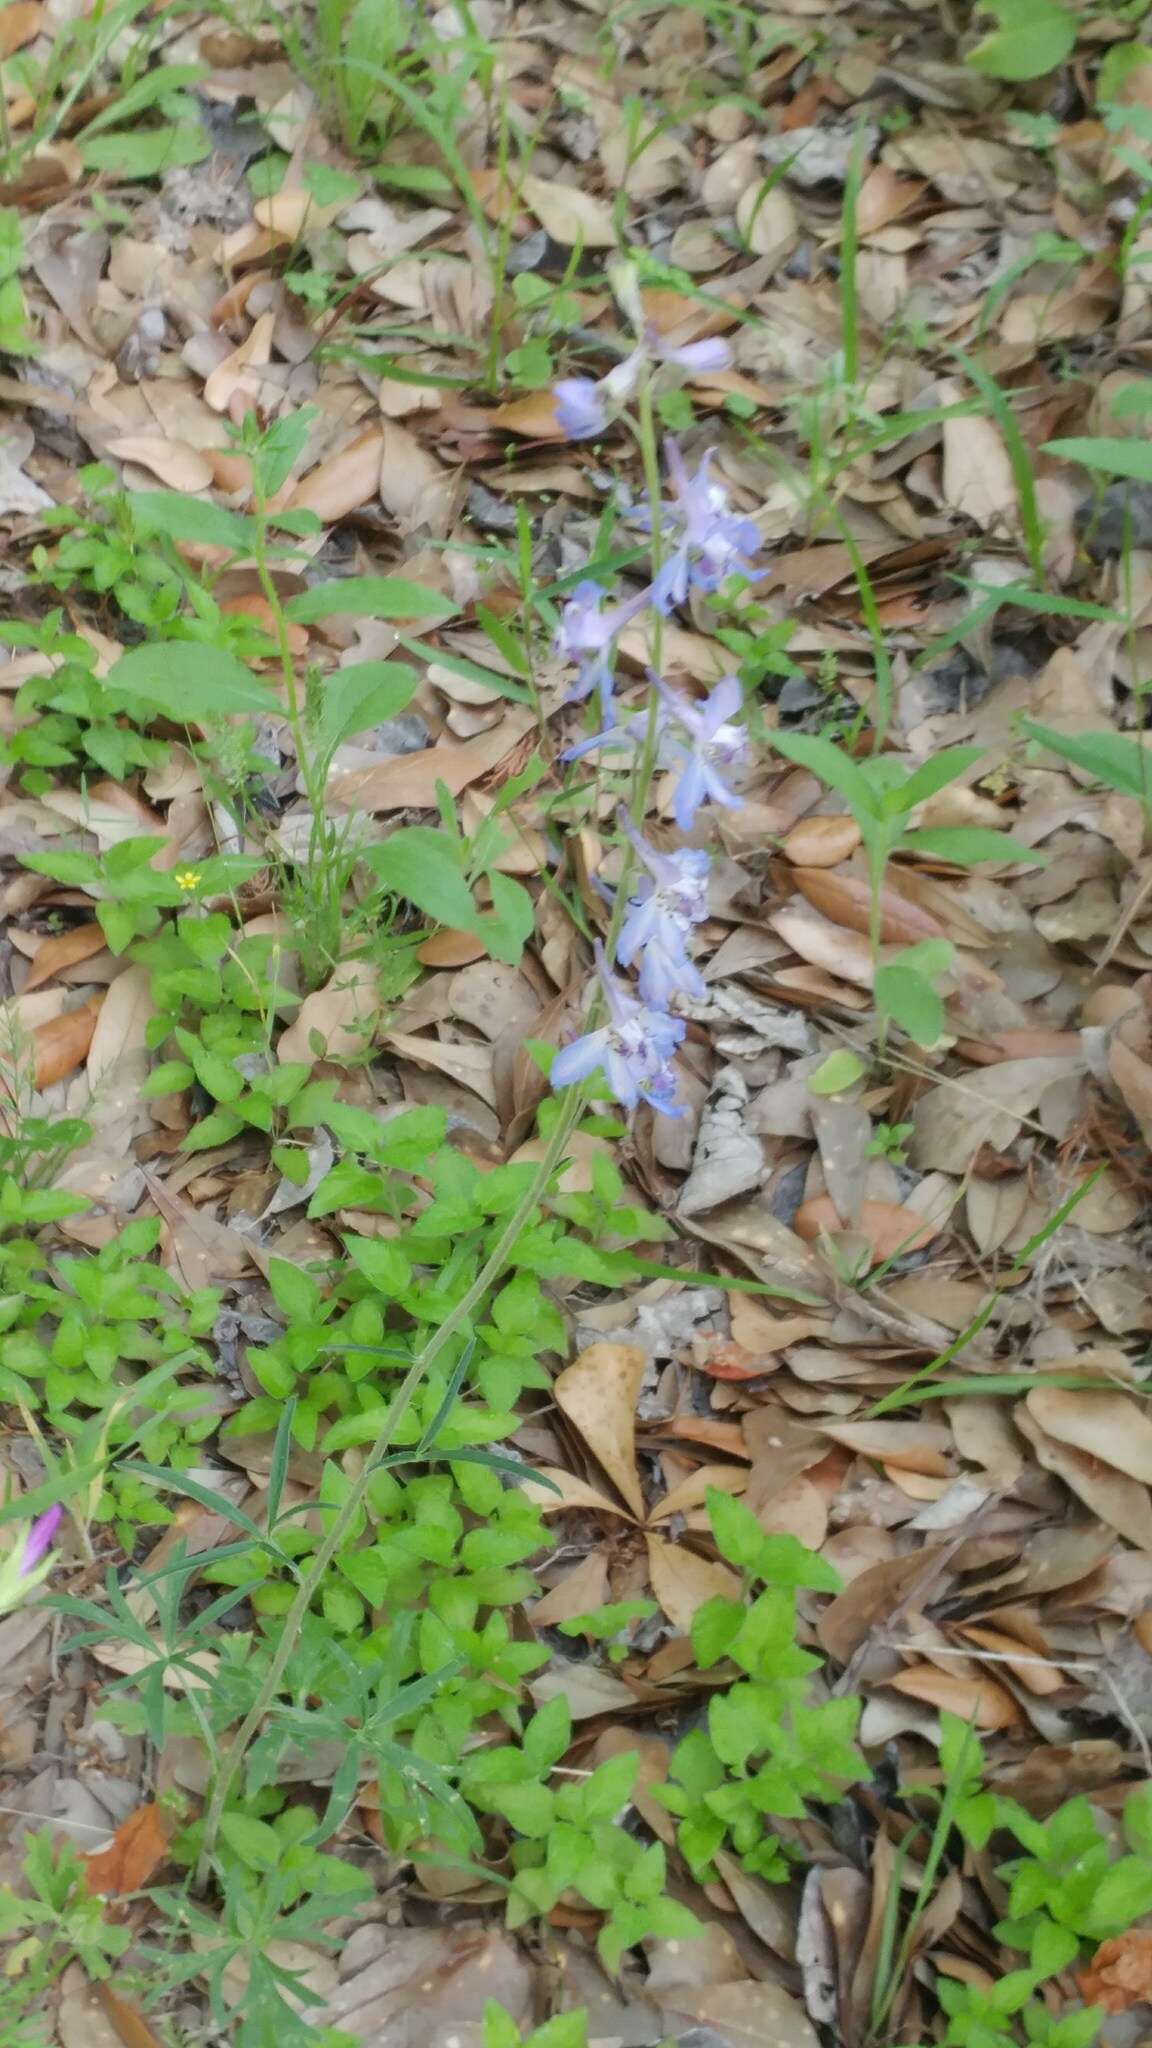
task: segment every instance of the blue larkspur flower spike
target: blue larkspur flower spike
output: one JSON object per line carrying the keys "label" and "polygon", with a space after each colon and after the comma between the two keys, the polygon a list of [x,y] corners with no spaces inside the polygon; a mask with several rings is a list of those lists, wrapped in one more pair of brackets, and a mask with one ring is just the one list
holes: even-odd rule
{"label": "blue larkspur flower spike", "polygon": [[617,605],[606,605],[606,591],[588,578],[577,585],[563,609],[554,644],[556,653],[564,659],[578,663],[578,673],[568,695],[568,701],[583,701],[594,689],[599,697],[603,717],[607,722],[612,716],[612,674],[611,651],[618,634],[650,601],[647,588]]}
{"label": "blue larkspur flower spike", "polygon": [[620,822],[646,870],[627,906],[617,945],[617,958],[623,966],[638,965],[638,988],[643,1001],[664,1009],[676,995],[703,1001],[707,988],[687,949],[693,927],[707,917],[707,879],[710,863],[706,852],[688,847],[666,855],[649,846],[626,815]]}
{"label": "blue larkspur flower spike", "polygon": [[600,380],[583,377],[560,379],[553,388],[556,420],[561,431],[571,440],[590,439],[601,435],[633,397],[646,364],[673,364],[691,375],[713,374],[731,367],[732,353],[727,343],[717,337],[676,347],[664,343],[654,329],[647,330],[642,341]]}
{"label": "blue larkspur flower spike", "polygon": [[720,679],[703,703],[696,705],[657,679],[669,726],[678,728],[683,740],[675,732],[663,749],[681,766],[671,805],[676,823],[685,833],[691,828],[698,810],[706,800],[728,809],[742,808],[743,799],[730,788],[719,771],[744,761],[747,751],[746,727],[733,721],[743,702],[739,681],[733,674]]}
{"label": "blue larkspur flower spike", "polygon": [[[732,572],[754,577],[756,568],[749,558],[760,548],[760,535],[753,520],[729,512],[726,490],[710,477],[711,449],[705,453],[694,475],[688,476],[678,445],[670,439],[665,443],[667,468],[673,487],[673,503],[660,511],[662,530],[670,549],[652,584],[652,603],[663,612],[686,600],[690,587],[708,593],[716,590]],[[635,515],[649,532],[653,523],[651,506],[641,506]]]}
{"label": "blue larkspur flower spike", "polygon": [[630,1111],[642,1100],[669,1116],[683,1113],[675,1101],[676,1082],[669,1060],[685,1035],[685,1023],[635,999],[609,971],[601,945],[596,948],[597,971],[608,1008],[608,1024],[581,1036],[560,1051],[553,1063],[550,1080],[553,1088],[563,1088],[602,1070],[614,1097]]}

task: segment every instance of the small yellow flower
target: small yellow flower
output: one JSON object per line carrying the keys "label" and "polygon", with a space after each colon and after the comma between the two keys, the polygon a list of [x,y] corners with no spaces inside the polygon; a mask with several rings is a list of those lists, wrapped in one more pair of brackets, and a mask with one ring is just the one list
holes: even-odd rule
{"label": "small yellow flower", "polygon": [[201,879],[200,872],[192,869],[188,869],[174,873],[174,879],[177,885],[182,891],[189,892],[193,891],[199,886]]}

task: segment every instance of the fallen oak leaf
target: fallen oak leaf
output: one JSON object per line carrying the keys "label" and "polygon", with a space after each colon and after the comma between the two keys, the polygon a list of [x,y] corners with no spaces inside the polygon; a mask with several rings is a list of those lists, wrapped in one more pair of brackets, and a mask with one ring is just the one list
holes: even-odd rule
{"label": "fallen oak leaf", "polygon": [[685,1633],[689,1633],[694,1613],[709,1600],[718,1597],[735,1601],[741,1599],[741,1581],[725,1564],[704,1559],[682,1545],[673,1544],[651,1534],[646,1537],[650,1579],[654,1596],[673,1626]]}
{"label": "fallen oak leaf", "polygon": [[91,922],[77,926],[66,932],[44,939],[34,955],[22,993],[26,994],[50,980],[63,969],[86,960],[103,950],[107,942],[99,923]]}
{"label": "fallen oak leaf", "polygon": [[124,2048],[162,2048],[159,2038],[136,2007],[122,2000],[107,1981],[99,1981],[92,1987],[98,2002],[119,2037]]}
{"label": "fallen oak leaf", "polygon": [[637,1517],[644,1518],[644,1501],[636,1467],[634,1446],[636,1402],[645,1369],[646,1353],[638,1346],[600,1341],[590,1346],[555,1380],[553,1397]]}
{"label": "fallen oak leaf", "polygon": [[1133,1927],[1101,1944],[1087,1969],[1077,1974],[1076,1983],[1086,2005],[1100,2006],[1110,2014],[1120,2013],[1138,2004],[1152,2002],[1152,1930]]}
{"label": "fallen oak leaf", "polygon": [[95,1033],[100,1010],[106,994],[102,991],[79,1006],[36,1027],[32,1035],[34,1055],[34,1076],[36,1088],[42,1090],[75,1071],[86,1059]]}
{"label": "fallen oak leaf", "polygon": [[87,1890],[93,1896],[117,1896],[141,1891],[167,1859],[168,1831],[164,1815],[157,1804],[149,1803],[136,1808],[119,1827],[105,1848],[86,1857],[84,1877]]}

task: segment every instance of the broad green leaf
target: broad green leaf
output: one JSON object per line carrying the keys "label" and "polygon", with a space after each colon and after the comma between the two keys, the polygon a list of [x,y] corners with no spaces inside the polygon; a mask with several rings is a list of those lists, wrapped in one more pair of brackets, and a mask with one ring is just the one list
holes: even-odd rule
{"label": "broad green leaf", "polygon": [[275,1869],[280,1859],[283,1845],[275,1830],[266,1822],[241,1813],[227,1812],[220,1821],[220,1836],[247,1868],[261,1872],[269,1872]]}
{"label": "broad green leaf", "polygon": [[167,95],[198,83],[209,75],[208,66],[196,63],[182,64],[161,64],[150,69],[135,84],[113,95],[109,105],[102,108],[84,126],[81,132],[82,143],[110,128],[123,128],[126,123]]}
{"label": "broad green leaf", "polygon": [[411,1281],[411,1264],[405,1252],[393,1241],[380,1238],[362,1238],[350,1235],[343,1239],[347,1253],[355,1266],[377,1291],[389,1297],[401,1294]]}
{"label": "broad green leaf", "polygon": [[334,616],[365,616],[383,619],[443,618],[454,614],[457,608],[449,599],[410,580],[385,577],[352,577],[319,585],[292,598],[284,609],[293,622],[308,623]]}
{"label": "broad green leaf", "polygon": [[1041,453],[1059,456],[1104,474],[1144,482],[1152,482],[1152,444],[1145,441],[1089,437],[1073,437],[1051,441],[1043,446]]}
{"label": "broad green leaf", "polygon": [[875,979],[875,994],[880,1010],[895,1021],[916,1044],[926,1047],[934,1046],[945,1029],[945,1015],[942,1001],[931,982],[913,968],[891,964],[878,968]]}
{"label": "broad green leaf", "polygon": [[456,849],[447,836],[433,827],[406,827],[395,832],[380,845],[367,849],[364,857],[386,889],[407,900],[436,921],[454,929],[470,928],[477,915],[470,889],[464,879]]}
{"label": "broad green leaf", "polygon": [[271,692],[236,657],[218,648],[191,642],[175,641],[142,645],[128,651],[112,666],[107,679],[109,686],[141,700],[176,723],[182,724],[247,712],[266,712],[275,707]]}
{"label": "broad green leaf", "polygon": [[997,16],[1000,25],[983,39],[966,59],[971,67],[990,76],[1013,83],[1040,78],[1063,64],[1075,49],[1076,17],[1052,0],[994,0],[989,10]]}
{"label": "broad green leaf", "polygon": [[1147,803],[1152,795],[1152,756],[1135,738],[1112,732],[1087,733],[1071,736],[1026,719],[1021,721],[1021,730],[1029,737],[1107,785]]}
{"label": "broad green leaf", "polygon": [[210,155],[212,146],[209,136],[198,122],[189,122],[138,131],[110,133],[82,141],[78,144],[85,171],[101,171],[125,180],[150,179],[169,169],[194,165]]}
{"label": "broad green leaf", "polygon": [[786,758],[807,769],[846,800],[858,820],[862,814],[870,817],[876,814],[876,803],[867,779],[853,760],[831,741],[819,735],[773,732],[770,737],[773,747]]}
{"label": "broad green leaf", "polygon": [[353,734],[363,732],[402,711],[411,700],[419,683],[417,672],[406,664],[386,661],[368,661],[337,670],[324,680],[319,739],[325,752],[334,749]]}
{"label": "broad green leaf", "polygon": [[143,532],[163,535],[174,540],[203,545],[224,546],[237,553],[247,551],[252,544],[252,522],[206,498],[199,498],[175,491],[158,490],[130,493],[129,501],[135,523]]}
{"label": "broad green leaf", "polygon": [[1034,866],[1045,866],[1045,858],[1006,833],[982,827],[916,829],[904,835],[900,842],[901,847],[966,866],[987,862],[1009,862]]}
{"label": "broad green leaf", "polygon": [[841,1048],[829,1054],[818,1069],[809,1077],[807,1085],[810,1092],[821,1096],[836,1094],[854,1085],[866,1072],[865,1064],[853,1051]]}
{"label": "broad green leaf", "polygon": [[964,745],[944,749],[912,773],[898,790],[901,810],[908,811],[937,793],[972,767],[983,757],[986,749],[977,745]]}

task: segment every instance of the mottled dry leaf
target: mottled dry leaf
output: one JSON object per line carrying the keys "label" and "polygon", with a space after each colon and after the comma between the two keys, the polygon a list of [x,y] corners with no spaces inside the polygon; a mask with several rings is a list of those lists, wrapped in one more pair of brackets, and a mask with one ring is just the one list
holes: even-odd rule
{"label": "mottled dry leaf", "polygon": [[591,1345],[554,1382],[554,1398],[638,1518],[644,1515],[644,1500],[636,1468],[634,1445],[636,1403],[646,1364],[646,1353],[638,1346],[605,1342]]}
{"label": "mottled dry leaf", "polygon": [[650,1534],[646,1539],[653,1596],[675,1627],[687,1634],[696,1610],[714,1596],[737,1601],[741,1592],[740,1580],[726,1565],[701,1558],[684,1546],[667,1542]]}
{"label": "mottled dry leaf", "polygon": [[46,938],[37,949],[22,993],[27,994],[58,974],[62,969],[87,960],[103,950],[107,942],[100,924],[94,922],[81,925],[59,935]]}
{"label": "mottled dry leaf", "polygon": [[616,247],[617,238],[610,207],[582,188],[528,174],[520,182],[520,195],[554,241],[566,247],[579,245],[592,249]]}
{"label": "mottled dry leaf", "polygon": [[107,1847],[85,1859],[85,1885],[90,1894],[104,1896],[134,1893],[146,1886],[167,1858],[168,1829],[160,1807],[151,1803],[139,1806],[119,1827]]}
{"label": "mottled dry leaf", "polygon": [[885,1681],[893,1690],[953,1714],[987,1732],[1019,1725],[1023,1717],[1014,1699],[1003,1687],[988,1677],[971,1678],[959,1673],[946,1672],[931,1664],[922,1664]]}
{"label": "mottled dry leaf", "polygon": [[1042,1429],[1049,1435],[1146,1484],[1152,1484],[1152,1419],[1136,1401],[1120,1392],[1037,1387],[1026,1396],[1028,1409]]}
{"label": "mottled dry leaf", "polygon": [[322,1058],[338,1061],[360,1055],[370,1043],[380,1009],[376,970],[368,961],[354,961],[337,968],[326,986],[306,997],[291,1025],[281,1034],[276,1055],[281,1062],[301,1061],[310,1065]]}
{"label": "mottled dry leaf", "polygon": [[689,2033],[697,2032],[717,2048],[814,2048],[818,2048],[818,2034],[798,2001],[772,1981],[747,1981],[699,1987],[679,1986],[662,1992],[660,2004],[664,2021],[674,2032],[684,2032],[682,2023],[689,2022]]}
{"label": "mottled dry leaf", "polygon": [[491,1047],[470,1042],[448,1043],[432,1038],[403,1033],[387,1032],[383,1041],[404,1058],[435,1069],[460,1082],[494,1109],[497,1104]]}

